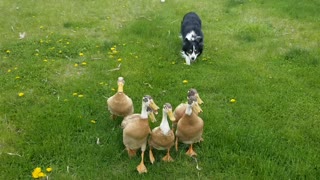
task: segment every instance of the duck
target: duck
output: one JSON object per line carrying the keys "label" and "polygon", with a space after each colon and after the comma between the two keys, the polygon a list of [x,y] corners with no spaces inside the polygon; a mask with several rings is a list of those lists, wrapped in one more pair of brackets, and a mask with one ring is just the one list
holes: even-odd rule
{"label": "duck", "polygon": [[112,117],[110,117],[114,120],[119,116],[124,117],[133,114],[134,110],[132,99],[124,93],[123,89],[125,82],[123,77],[118,77],[117,83],[118,85],[118,89],[116,93],[112,96],[107,99],[107,105]]}
{"label": "duck", "polygon": [[[184,114],[186,109],[188,105],[188,103],[182,103],[178,105],[175,109],[173,113],[175,118],[175,120],[172,125],[173,126],[173,130],[175,130],[176,127],[178,122]],[[188,100],[190,96],[195,96],[197,99],[197,103],[200,105],[204,103],[200,97],[199,93],[198,92],[195,88],[190,88],[192,89],[189,89],[187,94],[187,98]],[[199,112],[202,112],[202,108],[201,111]]]}
{"label": "duck", "polygon": [[197,97],[195,96],[189,96],[187,107],[184,114],[178,122],[177,125],[176,133],[175,134],[176,136],[175,147],[178,152],[178,142],[181,142],[185,144],[189,144],[190,145],[188,150],[186,154],[192,157],[197,155],[197,154],[193,149],[193,144],[201,141],[202,140],[202,136],[204,124],[203,120],[198,115],[198,114],[201,110],[197,102]]}
{"label": "duck", "polygon": [[155,161],[155,159],[153,155],[152,148],[154,148],[158,150],[167,150],[167,154],[161,159],[166,162],[170,162],[174,160],[173,159],[170,155],[170,150],[173,145],[174,147],[174,141],[175,137],[174,133],[170,128],[170,126],[167,117],[172,121],[176,120],[175,119],[173,115],[172,109],[172,105],[169,103],[165,103],[162,110],[162,120],[160,126],[153,128],[150,136],[148,141],[149,147],[149,158],[152,165]]}
{"label": "duck", "polygon": [[148,119],[149,114],[155,112],[156,114],[159,108],[153,100],[151,96],[147,95],[142,98],[142,104],[141,113],[139,114],[133,114],[126,116],[123,120],[121,124],[121,126],[123,129],[123,143],[128,153],[129,157],[132,157],[136,155],[136,151],[141,148],[141,161],[139,165],[137,166],[137,170],[139,174],[143,173],[147,173],[147,169],[144,163],[144,153],[146,149],[147,143],[147,139],[151,131],[149,124]]}

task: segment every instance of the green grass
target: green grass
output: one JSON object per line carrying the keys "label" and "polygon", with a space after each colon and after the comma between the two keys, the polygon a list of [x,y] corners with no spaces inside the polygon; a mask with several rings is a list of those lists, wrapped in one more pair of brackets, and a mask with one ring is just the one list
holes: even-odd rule
{"label": "green grass", "polygon": [[[32,179],[31,173],[35,167],[52,167],[53,171],[47,174],[50,179],[196,179],[317,179],[320,175],[320,106],[320,69],[319,2],[314,0],[292,1],[233,0],[223,1],[203,1],[199,2],[176,0],[161,3],[157,0],[149,1],[138,0],[133,2],[121,0],[109,1],[39,1],[23,1],[11,2],[6,0],[0,2],[0,34],[2,38],[0,44],[0,179]],[[204,142],[195,146],[201,171],[197,170],[195,161],[185,155],[186,145],[181,145],[178,152],[172,151],[173,163],[159,162],[165,151],[155,151],[156,163],[152,166],[146,157],[147,174],[139,175],[135,169],[140,160],[138,157],[130,159],[125,151],[122,142],[121,118],[111,122],[109,113],[106,109],[106,98],[114,94],[117,76],[122,76],[126,79],[125,92],[133,99],[136,112],[140,112],[141,97],[146,94],[152,95],[158,105],[170,102],[174,107],[185,100],[187,89],[195,87],[204,101],[202,117],[205,121]],[[180,20],[187,11],[196,11],[202,18],[205,37],[205,51],[198,61],[190,66],[185,65],[179,53],[181,43],[179,37]],[[19,39],[19,32],[26,32],[25,39]],[[110,48],[115,46],[118,54],[111,54]],[[120,64],[121,70],[109,71]],[[232,98],[237,99],[236,103],[229,103]],[[157,121],[152,127],[159,125],[160,116]],[[95,144],[98,137],[101,145]],[[20,92],[25,94],[21,97],[17,96]],[[182,80],[189,80],[186,85]]]}

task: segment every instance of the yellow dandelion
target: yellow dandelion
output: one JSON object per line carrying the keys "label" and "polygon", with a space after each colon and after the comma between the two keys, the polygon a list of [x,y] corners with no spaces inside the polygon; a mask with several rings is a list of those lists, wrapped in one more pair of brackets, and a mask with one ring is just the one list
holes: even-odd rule
{"label": "yellow dandelion", "polygon": [[8,69],[7,72],[9,73],[13,70],[10,69]]}
{"label": "yellow dandelion", "polygon": [[177,63],[173,61],[171,64],[173,65]]}
{"label": "yellow dandelion", "polygon": [[117,61],[120,62],[123,60],[120,58],[118,58]]}
{"label": "yellow dandelion", "polygon": [[12,52],[10,50],[6,50],[6,53],[9,54]]}
{"label": "yellow dandelion", "polygon": [[62,50],[59,50],[59,54],[63,53],[62,52]]}
{"label": "yellow dandelion", "polygon": [[109,49],[112,51],[115,51],[116,49],[117,48],[113,47]]}
{"label": "yellow dandelion", "polygon": [[17,70],[18,68],[19,67],[15,67],[14,70]]}
{"label": "yellow dandelion", "polygon": [[76,93],[71,94],[74,96],[78,96],[78,93],[74,92]]}
{"label": "yellow dandelion", "polygon": [[66,42],[67,45],[71,44],[69,43],[71,42]]}
{"label": "yellow dandelion", "polygon": [[84,53],[80,52],[79,55],[80,56],[84,56]]}
{"label": "yellow dandelion", "polygon": [[42,168],[38,167],[34,169],[32,173],[32,177],[36,179],[41,177],[45,177],[41,175],[44,175],[42,174],[41,173],[41,169]]}
{"label": "yellow dandelion", "polygon": [[39,177],[39,173],[35,172],[32,172],[32,176],[34,179],[38,179]]}
{"label": "yellow dandelion", "polygon": [[47,175],[45,173],[41,172],[38,174],[39,179],[40,178],[45,177]]}
{"label": "yellow dandelion", "polygon": [[21,92],[19,93],[18,94],[19,98],[20,97],[24,96],[24,94],[25,93]]}
{"label": "yellow dandelion", "polygon": [[94,124],[96,123],[96,120],[91,120],[90,122]]}
{"label": "yellow dandelion", "polygon": [[79,98],[83,98],[85,96],[81,94],[78,95]]}
{"label": "yellow dandelion", "polygon": [[15,79],[20,79],[20,76],[16,76]]}
{"label": "yellow dandelion", "polygon": [[73,65],[76,67],[78,67],[78,64],[76,63]]}
{"label": "yellow dandelion", "polygon": [[233,98],[229,101],[232,103],[235,103],[236,101],[237,100]]}
{"label": "yellow dandelion", "polygon": [[87,65],[87,63],[85,62],[80,63],[83,65]]}
{"label": "yellow dandelion", "polygon": [[105,83],[103,82],[98,83],[101,85],[102,85]]}
{"label": "yellow dandelion", "polygon": [[43,62],[48,62],[48,60],[46,59],[44,59]]}
{"label": "yellow dandelion", "polygon": [[110,90],[114,91],[117,89],[113,88]]}
{"label": "yellow dandelion", "polygon": [[188,83],[188,80],[183,80],[183,83],[186,84]]}
{"label": "yellow dandelion", "polygon": [[53,170],[51,169],[53,168],[50,167],[46,168],[47,173],[48,172],[51,172]]}
{"label": "yellow dandelion", "polygon": [[40,173],[42,171],[40,167],[38,167],[34,169],[34,172]]}

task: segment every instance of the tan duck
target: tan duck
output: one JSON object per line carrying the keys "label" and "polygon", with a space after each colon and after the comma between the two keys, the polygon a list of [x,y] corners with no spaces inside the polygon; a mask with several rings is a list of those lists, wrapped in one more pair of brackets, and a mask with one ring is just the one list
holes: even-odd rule
{"label": "tan duck", "polygon": [[117,116],[121,116],[124,117],[128,115],[133,114],[134,110],[132,99],[126,95],[123,91],[123,87],[125,83],[124,79],[123,77],[119,77],[117,82],[118,86],[118,88],[117,93],[107,99],[108,110],[110,111],[113,121]]}
{"label": "tan duck", "polygon": [[200,108],[197,102],[197,98],[194,96],[190,96],[188,100],[188,104],[185,113],[182,117],[178,122],[176,132],[176,139],[175,146],[177,151],[178,149],[178,142],[181,142],[185,144],[190,144],[189,150],[185,153],[190,156],[195,156],[197,155],[195,151],[193,149],[193,144],[201,141],[202,137],[203,130],[204,124],[203,120],[197,115],[200,111]]}
{"label": "tan duck", "polygon": [[[182,103],[178,105],[175,109],[173,115],[174,113],[175,121],[173,123],[173,129],[174,131],[178,122],[184,114],[188,105],[188,103]],[[188,100],[190,96],[195,96],[197,98],[197,102],[199,105],[203,104],[203,102],[199,95],[199,94],[196,89],[192,88],[188,91],[187,98]],[[199,112],[202,112],[202,108],[201,111]]]}
{"label": "tan duck", "polygon": [[146,149],[148,135],[152,132],[151,131],[148,120],[148,113],[156,112],[159,108],[154,102],[152,98],[152,97],[147,95],[142,98],[142,107],[141,114],[133,114],[125,117],[121,125],[123,129],[123,143],[128,151],[128,155],[131,157],[136,155],[136,150],[141,149],[141,161],[139,165],[137,166],[137,170],[140,174],[142,173],[146,173],[147,169],[145,165],[144,164],[144,153]]}
{"label": "tan duck", "polygon": [[170,150],[171,148],[174,144],[174,140],[175,138],[174,133],[170,128],[167,118],[168,115],[171,122],[175,120],[172,112],[172,108],[171,104],[167,103],[163,106],[162,116],[162,120],[160,126],[156,127],[152,130],[151,135],[149,139],[149,149],[150,147],[149,154],[150,161],[153,165],[155,159],[152,152],[152,148],[154,148],[160,150],[167,150],[167,154],[161,159],[164,161],[168,162],[173,161],[172,157],[170,155]]}

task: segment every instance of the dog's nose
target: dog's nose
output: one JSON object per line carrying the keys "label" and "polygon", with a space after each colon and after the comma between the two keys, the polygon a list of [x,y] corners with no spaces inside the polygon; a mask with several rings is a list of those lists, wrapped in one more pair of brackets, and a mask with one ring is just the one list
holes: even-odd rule
{"label": "dog's nose", "polygon": [[191,60],[194,61],[196,59],[193,57],[191,57]]}

